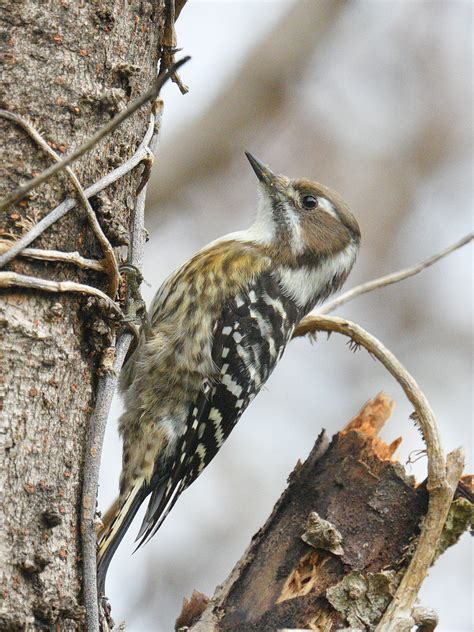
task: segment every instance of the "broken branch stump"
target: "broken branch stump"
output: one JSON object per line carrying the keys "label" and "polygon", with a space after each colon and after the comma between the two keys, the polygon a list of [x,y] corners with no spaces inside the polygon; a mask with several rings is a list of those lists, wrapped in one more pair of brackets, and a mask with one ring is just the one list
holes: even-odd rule
{"label": "broken branch stump", "polygon": [[428,498],[425,487],[417,484],[392,457],[401,439],[387,445],[377,435],[390,415],[394,405],[385,395],[381,394],[368,402],[354,419],[329,442],[322,432],[305,463],[297,465],[289,478],[289,483],[266,523],[254,537],[247,551],[209,603],[201,599],[201,610],[187,602],[187,611],[193,615],[187,619],[184,611],[180,614],[176,629],[188,629],[193,632],[274,632],[285,628],[317,630],[327,632],[349,626],[365,630],[374,629],[388,603],[409,562],[421,519],[426,513]]}

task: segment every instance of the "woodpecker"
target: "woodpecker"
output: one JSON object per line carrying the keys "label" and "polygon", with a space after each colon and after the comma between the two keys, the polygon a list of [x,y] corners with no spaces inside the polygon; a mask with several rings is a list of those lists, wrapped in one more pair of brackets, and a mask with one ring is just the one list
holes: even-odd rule
{"label": "woodpecker", "polygon": [[229,234],[207,245],[166,279],[152,302],[139,344],[122,371],[120,383],[125,409],[119,421],[119,430],[123,440],[123,455],[119,497],[114,517],[99,542],[98,561],[98,584],[100,593],[104,592],[106,572],[112,557],[141,504],[149,497],[147,509],[137,537],[140,546],[156,532],[182,492],[197,478],[219,450],[246,408],[265,383],[280,359],[296,325],[315,305],[340,288],[352,268],[359,248],[360,234],[358,223],[340,196],[329,188],[307,179],[292,179],[278,175],[249,153],[245,153],[258,179],[259,199],[256,219],[249,229]]}

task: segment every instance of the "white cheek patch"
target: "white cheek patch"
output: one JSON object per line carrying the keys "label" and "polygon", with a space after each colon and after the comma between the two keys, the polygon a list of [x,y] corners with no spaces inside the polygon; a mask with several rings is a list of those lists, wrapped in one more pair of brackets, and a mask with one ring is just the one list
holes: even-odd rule
{"label": "white cheek patch", "polygon": [[339,220],[339,219],[334,206],[330,201],[323,197],[319,197],[317,198],[318,202],[318,208],[323,211],[327,213],[337,220]]}
{"label": "white cheek patch", "polygon": [[287,267],[282,267],[279,269],[280,277],[280,284],[284,293],[297,303],[300,307],[304,307],[316,297],[337,274],[345,275],[352,267],[357,253],[357,249],[352,243],[334,257],[328,258],[322,263],[316,267],[312,268],[305,266],[295,270]]}
{"label": "white cheek patch", "polygon": [[284,206],[285,217],[288,230],[290,234],[291,247],[294,254],[298,254],[302,253],[305,247],[304,241],[302,237],[302,233],[300,221],[300,217],[298,215],[288,202]]}

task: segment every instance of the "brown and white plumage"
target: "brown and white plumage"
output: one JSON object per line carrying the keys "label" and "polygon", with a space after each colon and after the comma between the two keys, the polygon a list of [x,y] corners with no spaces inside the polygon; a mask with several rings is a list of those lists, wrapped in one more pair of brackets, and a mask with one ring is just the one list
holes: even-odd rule
{"label": "brown and white plumage", "polygon": [[341,286],[353,265],[359,245],[360,232],[356,221],[338,194],[313,181],[276,176],[251,155],[246,154],[259,179],[260,199],[255,223],[249,229],[228,235],[203,248],[164,282],[153,301],[140,343],[126,365],[120,380],[126,409],[120,420],[120,432],[123,438],[123,463],[117,514],[99,544],[99,589],[103,591],[106,573],[111,558],[140,505],[150,495],[148,508],[138,536],[141,544],[156,531],[182,491],[193,482],[214,456],[250,402],[265,383],[282,354],[295,326],[314,306]]}

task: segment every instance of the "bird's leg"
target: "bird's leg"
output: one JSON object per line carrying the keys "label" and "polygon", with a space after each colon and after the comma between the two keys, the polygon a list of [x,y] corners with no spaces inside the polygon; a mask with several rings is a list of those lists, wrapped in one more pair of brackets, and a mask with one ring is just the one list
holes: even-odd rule
{"label": "bird's leg", "polygon": [[143,325],[146,315],[146,306],[140,291],[140,286],[143,280],[143,276],[138,268],[131,264],[127,263],[120,266],[120,272],[126,279],[126,292],[128,300],[128,305],[122,322],[131,327],[135,334],[135,328]]}

